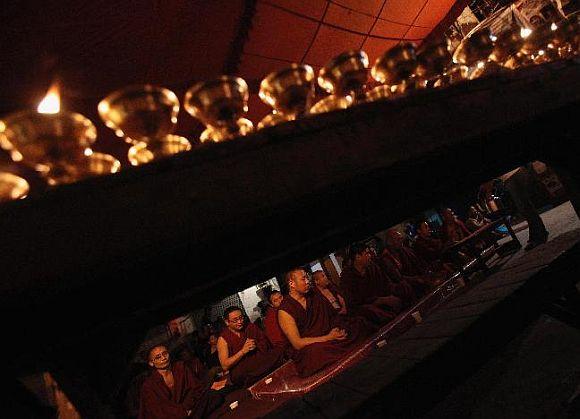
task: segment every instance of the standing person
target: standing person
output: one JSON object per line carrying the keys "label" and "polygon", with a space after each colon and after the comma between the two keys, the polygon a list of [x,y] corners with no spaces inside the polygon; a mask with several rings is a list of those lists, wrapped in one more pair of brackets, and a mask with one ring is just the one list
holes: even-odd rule
{"label": "standing person", "polygon": [[217,341],[218,354],[223,371],[229,371],[231,380],[235,385],[244,386],[250,385],[279,365],[283,358],[283,348],[273,348],[263,331],[253,324],[246,321],[244,314],[239,307],[231,306],[224,311],[224,319],[226,326]]}
{"label": "standing person", "polygon": [[285,280],[289,290],[289,294],[283,301],[278,312],[280,326],[295,350],[293,356],[299,376],[309,376],[335,362],[341,359],[360,344],[373,332],[361,318],[349,318],[345,316],[339,316],[327,299],[320,294],[316,287],[312,287],[305,271],[300,268],[294,268],[286,274]]}
{"label": "standing person", "polygon": [[505,188],[509,193],[518,211],[528,223],[529,231],[529,241],[523,250],[529,250],[546,242],[549,234],[531,199],[531,194],[534,187],[533,179],[528,171],[525,167],[521,166],[501,176]]}
{"label": "standing person", "polygon": [[219,408],[223,401],[222,395],[207,386],[205,382],[197,378],[191,369],[182,361],[172,362],[167,348],[161,344],[152,348],[147,355],[149,366],[154,370],[144,381],[141,389],[139,415],[139,419],[171,419],[200,418],[207,417],[210,413]]}

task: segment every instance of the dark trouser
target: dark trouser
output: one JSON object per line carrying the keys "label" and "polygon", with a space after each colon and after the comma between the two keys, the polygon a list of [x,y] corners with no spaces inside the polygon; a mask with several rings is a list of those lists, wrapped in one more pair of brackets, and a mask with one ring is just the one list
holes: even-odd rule
{"label": "dark trouser", "polygon": [[505,182],[505,188],[509,193],[519,213],[525,218],[528,223],[529,229],[529,241],[536,242],[543,242],[546,240],[548,233],[543,222],[531,200],[531,194],[534,187],[532,178],[528,171],[522,167],[508,179]]}

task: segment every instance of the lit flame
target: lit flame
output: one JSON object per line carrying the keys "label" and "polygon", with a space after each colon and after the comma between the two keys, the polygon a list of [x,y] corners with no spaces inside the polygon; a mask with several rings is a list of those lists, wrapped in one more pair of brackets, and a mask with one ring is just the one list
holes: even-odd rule
{"label": "lit flame", "polygon": [[520,32],[520,36],[525,39],[526,38],[530,36],[532,32],[532,29],[526,28],[521,28]]}
{"label": "lit flame", "polygon": [[483,69],[485,66],[485,62],[483,61],[479,61],[477,64],[477,68],[479,69]]}
{"label": "lit flame", "polygon": [[498,39],[497,36],[493,35],[490,35],[490,38],[492,42],[498,41],[496,40]]}
{"label": "lit flame", "polygon": [[39,104],[37,108],[37,112],[44,114],[54,114],[59,113],[60,109],[60,96],[58,88],[55,84],[49,90],[46,95]]}
{"label": "lit flame", "polygon": [[556,23],[552,23],[550,27],[551,30],[554,31],[558,29],[558,25],[557,27]]}
{"label": "lit flame", "polygon": [[545,53],[545,51],[543,50],[539,50],[538,53],[539,56],[543,56]]}

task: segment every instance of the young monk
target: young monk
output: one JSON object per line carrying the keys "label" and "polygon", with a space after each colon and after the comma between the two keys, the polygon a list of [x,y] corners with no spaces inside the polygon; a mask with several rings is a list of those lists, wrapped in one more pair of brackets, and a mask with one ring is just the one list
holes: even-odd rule
{"label": "young monk", "polygon": [[265,333],[273,347],[280,347],[285,348],[290,344],[280,327],[278,321],[278,310],[283,300],[283,296],[279,290],[273,290],[268,296],[268,301],[271,306],[267,309],[263,324]]}
{"label": "young monk", "polygon": [[313,272],[312,277],[316,286],[318,290],[331,304],[336,311],[340,314],[347,315],[347,306],[345,301],[343,297],[339,291],[337,287],[332,284],[326,275],[324,271],[320,270]]}
{"label": "young monk", "polygon": [[341,359],[371,334],[373,330],[360,318],[349,318],[345,316],[339,316],[327,299],[318,291],[316,287],[312,287],[305,271],[300,268],[296,268],[287,273],[285,278],[289,291],[289,295],[285,297],[278,312],[280,326],[295,350],[293,357],[299,375],[304,377],[312,374]]}
{"label": "young monk", "polygon": [[255,325],[251,323],[246,323],[245,317],[240,308],[236,307],[228,307],[224,313],[224,320],[227,327],[222,331],[217,343],[219,360],[224,371],[229,371],[232,383],[244,387],[252,384],[280,364],[283,358],[284,348],[273,348],[265,334]]}
{"label": "young monk", "polygon": [[170,419],[199,418],[206,417],[223,403],[223,397],[214,390],[214,385],[209,389],[204,381],[195,376],[191,368],[181,361],[172,362],[166,346],[160,345],[152,348],[148,354],[148,364],[154,370],[144,381],[141,390],[139,414],[139,419]]}

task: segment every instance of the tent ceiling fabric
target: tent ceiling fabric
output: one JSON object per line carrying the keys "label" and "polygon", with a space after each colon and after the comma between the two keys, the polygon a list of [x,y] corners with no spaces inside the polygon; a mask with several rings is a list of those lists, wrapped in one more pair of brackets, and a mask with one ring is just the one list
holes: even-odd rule
{"label": "tent ceiling fabric", "polygon": [[[55,77],[61,80],[64,106],[87,115],[98,125],[100,142],[116,141],[96,116],[96,105],[99,99],[115,89],[132,84],[153,83],[173,89],[181,97],[187,87],[196,81],[208,79],[233,70],[255,87],[263,76],[292,62],[307,63],[318,69],[338,53],[350,49],[363,49],[368,53],[372,63],[380,54],[401,40],[422,41],[447,14],[456,1],[452,0],[137,0],[114,1],[108,0],[62,0],[54,3],[26,0],[5,4],[0,12],[3,22],[0,61],[0,110],[1,114],[35,105]],[[256,122],[269,111],[252,92],[249,117]],[[199,125],[182,112],[178,132],[188,135],[199,129]],[[102,151],[112,151],[111,147],[105,146]],[[126,157],[115,153],[122,160]]]}

